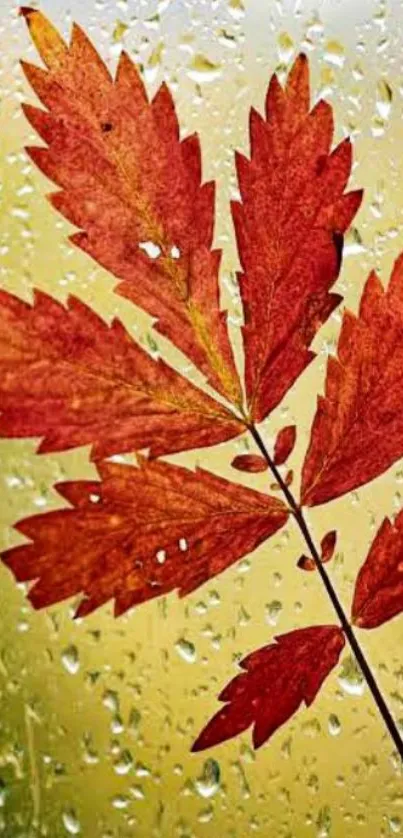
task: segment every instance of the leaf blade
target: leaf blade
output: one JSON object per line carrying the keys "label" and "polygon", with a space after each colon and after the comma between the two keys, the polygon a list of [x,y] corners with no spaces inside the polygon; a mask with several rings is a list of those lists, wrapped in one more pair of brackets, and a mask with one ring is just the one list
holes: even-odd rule
{"label": "leaf blade", "polygon": [[362,296],[358,316],[346,311],[343,318],[336,357],[329,356],[324,396],[320,397],[311,430],[310,441],[303,465],[301,499],[303,504],[312,506],[327,502],[376,478],[403,455],[403,419],[401,409],[401,373],[403,362],[403,255],[395,261],[387,291],[373,271],[368,278]]}
{"label": "leaf blade", "polygon": [[[24,108],[27,118],[47,144],[46,148],[28,150],[35,164],[62,189],[50,197],[52,204],[72,223],[81,230],[70,239],[121,280],[116,290],[157,319],[155,328],[175,343],[201,370],[211,384],[231,402],[240,406],[242,394],[228,333],[225,313],[220,311],[218,278],[220,252],[212,249],[214,218],[214,184],[202,184],[199,140],[196,135],[180,140],[179,128],[171,95],[166,85],[162,85],[150,103],[137,70],[126,53],[122,54],[114,81],[85,34],[77,25],[73,26],[71,42],[68,47],[41,12],[25,8],[24,15],[37,49],[47,65],[46,72],[25,63],[23,67],[29,82],[47,109],[46,113],[30,106]],[[158,251],[157,259],[139,245],[148,243]]]}
{"label": "leaf blade", "polygon": [[277,435],[274,448],[274,461],[275,465],[283,465],[287,460],[294,448],[296,440],[296,425],[290,425],[281,429]]}
{"label": "leaf blade", "polygon": [[369,549],[367,557],[358,574],[355,587],[352,609],[352,621],[360,628],[370,629],[380,626],[403,611],[403,513],[400,512],[393,523],[386,517],[381,525]]}
{"label": "leaf blade", "polygon": [[184,378],[160,359],[156,360],[135,342],[117,318],[109,326],[84,303],[71,295],[65,306],[38,290],[31,305],[4,291],[0,291],[0,437],[42,437],[40,452],[63,450],[91,443],[93,459],[148,447],[152,457],[200,446],[216,444],[243,432],[242,424],[224,407]]}
{"label": "leaf blade", "polygon": [[[176,589],[182,597],[224,570],[283,526],[288,517],[288,510],[281,501],[227,481],[201,469],[195,472],[163,462],[139,458],[139,468],[108,462],[97,463],[101,481],[82,481],[57,485],[58,492],[73,506],[25,519],[16,525],[17,530],[31,539],[31,543],[14,548],[3,554],[3,560],[19,580],[37,580],[28,596],[35,608],[42,608],[76,594],[85,594],[76,615],[84,616],[110,599],[115,598],[115,615],[121,614],[134,605]],[[59,560],[61,555],[69,555],[68,566]]]}
{"label": "leaf blade", "polygon": [[252,454],[248,454],[244,454],[238,455],[232,460],[231,465],[234,468],[240,471],[250,473],[259,473],[268,470],[268,465],[266,460],[260,455]]}
{"label": "leaf blade", "polygon": [[213,716],[194,743],[191,751],[200,751],[218,744],[238,734],[253,724],[253,744],[256,750],[262,745],[296,712],[303,701],[308,706],[312,703],[327,676],[337,663],[345,642],[343,631],[336,626],[318,626],[293,631],[275,638],[276,642],[262,648],[242,660],[240,665],[244,672],[233,679],[220,694],[219,699],[228,703]]}
{"label": "leaf blade", "polygon": [[252,418],[259,423],[277,405],[314,356],[309,347],[317,330],[329,316],[341,298],[328,292],[339,274],[343,237],[361,202],[362,192],[344,193],[351,168],[351,145],[347,140],[331,152],[333,121],[331,107],[321,101],[309,112],[309,76],[307,58],[301,54],[295,62],[283,91],[274,75],[268,89],[265,119],[252,110],[250,127],[251,141],[250,161],[238,154],[236,159],[241,200],[232,204],[233,216],[242,271],[239,279],[245,315],[243,331],[247,396]]}

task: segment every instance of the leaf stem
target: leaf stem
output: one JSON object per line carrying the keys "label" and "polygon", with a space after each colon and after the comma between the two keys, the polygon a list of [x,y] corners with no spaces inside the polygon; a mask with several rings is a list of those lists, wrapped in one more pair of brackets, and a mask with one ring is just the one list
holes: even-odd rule
{"label": "leaf stem", "polygon": [[253,424],[249,424],[248,428],[256,444],[266,461],[275,479],[279,484],[290,507],[312,557],[328,595],[359,666],[394,744],[403,762],[403,742],[391,713],[385,701],[374,676],[340,602],[326,569],[321,560],[319,552],[315,545],[302,511],[271,457],[260,434]]}

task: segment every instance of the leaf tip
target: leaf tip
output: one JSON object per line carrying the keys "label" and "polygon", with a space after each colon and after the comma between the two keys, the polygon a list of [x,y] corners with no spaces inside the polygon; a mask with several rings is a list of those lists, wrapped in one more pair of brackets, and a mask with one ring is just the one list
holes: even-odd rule
{"label": "leaf tip", "polygon": [[198,737],[192,745],[190,751],[192,753],[197,753],[203,750],[203,746],[200,742],[200,737]]}
{"label": "leaf tip", "polygon": [[19,6],[18,14],[26,19],[28,24],[29,24],[30,18],[32,15],[37,13],[37,10],[33,9],[32,7],[22,6],[20,8]]}

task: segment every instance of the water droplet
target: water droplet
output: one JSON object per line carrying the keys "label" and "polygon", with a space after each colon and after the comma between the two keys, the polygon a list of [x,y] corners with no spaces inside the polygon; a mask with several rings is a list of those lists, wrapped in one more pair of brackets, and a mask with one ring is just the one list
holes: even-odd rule
{"label": "water droplet", "polygon": [[202,773],[195,783],[195,787],[198,793],[204,798],[210,798],[218,791],[220,783],[220,768],[218,763],[213,759],[207,759],[203,766]]}
{"label": "water droplet", "polygon": [[343,253],[344,257],[361,253],[365,252],[366,249],[364,245],[360,234],[357,228],[351,227],[345,238],[345,243]]}
{"label": "water droplet", "polygon": [[329,733],[333,736],[338,736],[341,731],[341,725],[340,721],[337,716],[338,715],[332,714],[329,716],[328,725]]}
{"label": "water droplet", "polygon": [[128,25],[121,21],[117,19],[115,26],[112,36],[113,42],[117,42],[121,41],[124,35],[128,29]]}
{"label": "water droplet", "polygon": [[278,37],[277,41],[278,43],[278,53],[280,60],[286,64],[288,64],[292,56],[294,48],[294,43],[292,39],[288,33],[282,32]]}
{"label": "water droplet", "polygon": [[190,642],[182,638],[175,643],[175,648],[178,653],[182,659],[188,663],[195,663],[197,656],[195,646]]}
{"label": "water droplet", "polygon": [[126,748],[120,755],[118,759],[114,764],[114,769],[116,774],[121,775],[125,775],[129,773],[133,765],[133,759],[131,754]]}
{"label": "water droplet", "polygon": [[339,67],[343,67],[345,60],[345,56],[343,47],[338,41],[334,40],[329,40],[326,45],[324,55],[324,60],[331,65]]}
{"label": "water droplet", "polygon": [[212,81],[218,77],[220,73],[220,65],[215,63],[202,54],[198,53],[193,58],[189,65],[188,74],[191,79],[197,83],[208,82]]}
{"label": "water droplet", "polygon": [[112,806],[116,809],[121,810],[127,808],[130,802],[130,800],[126,795],[120,794],[122,795],[115,795],[112,799]]}
{"label": "water droplet", "polygon": [[114,713],[118,713],[119,707],[119,700],[118,695],[115,691],[107,690],[104,694],[102,699],[104,706]]}
{"label": "water droplet", "polygon": [[234,18],[239,19],[243,17],[245,13],[245,8],[243,0],[229,0],[229,12]]}
{"label": "water droplet", "polygon": [[279,616],[282,610],[282,604],[279,600],[274,600],[265,606],[265,610],[266,620],[268,624],[274,626],[277,624]]}
{"label": "water droplet", "polygon": [[365,682],[361,672],[354,658],[350,655],[342,662],[341,672],[338,678],[338,680],[345,693],[349,695],[360,696],[364,694],[365,688]]}
{"label": "water droplet", "polygon": [[390,85],[382,78],[377,84],[376,95],[376,110],[382,120],[387,120],[390,114],[393,95]]}
{"label": "water droplet", "polygon": [[1,777],[0,779],[0,807],[2,808],[5,806],[7,794],[7,787]]}
{"label": "water droplet", "polygon": [[80,665],[79,657],[77,648],[73,645],[71,645],[62,652],[61,659],[66,671],[73,675],[75,675],[79,671]]}
{"label": "water droplet", "polygon": [[329,806],[325,806],[320,809],[316,823],[317,829],[317,838],[328,838],[332,826],[331,819],[331,815]]}
{"label": "water droplet", "polygon": [[73,809],[66,809],[62,814],[62,821],[65,828],[68,833],[72,835],[77,835],[81,832],[81,827],[79,821],[75,812]]}
{"label": "water droplet", "polygon": [[401,832],[401,819],[397,816],[393,816],[388,818],[388,824],[390,829],[393,834],[397,834]]}

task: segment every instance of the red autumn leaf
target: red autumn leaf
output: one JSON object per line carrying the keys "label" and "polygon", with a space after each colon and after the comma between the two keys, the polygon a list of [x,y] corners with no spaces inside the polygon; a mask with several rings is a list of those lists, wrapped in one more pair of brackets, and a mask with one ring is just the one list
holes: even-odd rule
{"label": "red autumn leaf", "polygon": [[275,442],[274,451],[274,463],[277,465],[281,465],[286,462],[292,451],[295,445],[296,439],[296,425],[291,425],[285,427],[279,431]]}
{"label": "red autumn leaf", "polygon": [[351,170],[351,146],[347,139],[332,152],[333,120],[331,107],[322,100],[310,111],[308,65],[306,57],[300,54],[291,70],[284,91],[274,74],[268,89],[265,118],[252,109],[250,122],[251,160],[238,153],[236,159],[241,202],[235,202],[232,207],[242,272],[239,277],[245,316],[244,336],[246,389],[251,415],[255,421],[260,421],[274,408],[315,355],[309,348],[318,329],[341,300],[340,296],[328,293],[339,274],[343,237],[361,202],[362,192],[344,193]]}
{"label": "red autumn leaf", "polygon": [[358,316],[348,311],[344,314],[337,355],[329,357],[324,398],[319,396],[316,414],[312,426],[310,442],[303,467],[301,496],[303,505],[315,506],[340,496],[370,481],[382,473],[403,455],[403,420],[401,379],[403,366],[403,253],[395,263],[388,289],[384,289],[375,272],[371,273],[364,288]]}
{"label": "red autumn leaf", "polygon": [[266,460],[262,456],[254,454],[241,454],[234,458],[231,463],[232,467],[243,472],[253,473],[264,472],[269,468]]}
{"label": "red autumn leaf", "polygon": [[292,469],[289,469],[285,477],[284,481],[287,486],[289,486],[292,484],[294,476],[294,473]]}
{"label": "red autumn leaf", "polygon": [[200,143],[196,134],[180,140],[178,123],[171,95],[164,83],[150,103],[137,69],[126,53],[122,53],[114,80],[83,31],[74,24],[69,47],[40,12],[24,7],[24,13],[34,42],[48,70],[22,62],[28,80],[47,110],[25,105],[24,111],[31,124],[48,146],[28,149],[33,162],[62,190],[50,196],[53,205],[81,231],[70,239],[120,279],[117,291],[157,318],[156,328],[175,343],[205,374],[212,385],[234,403],[241,404],[241,390],[227,331],[226,314],[220,311],[218,277],[221,251],[212,250],[214,219],[214,183],[201,183]]}
{"label": "red autumn leaf", "polygon": [[246,671],[233,679],[220,694],[219,699],[227,703],[209,722],[193,745],[192,751],[200,751],[218,744],[241,733],[253,724],[253,746],[258,748],[297,711],[303,701],[310,707],[327,676],[336,665],[345,643],[344,635],[341,628],[325,625],[296,630],[275,638],[276,642],[254,652],[241,661],[240,666]]}
{"label": "red autumn leaf", "polygon": [[400,512],[393,523],[387,517],[382,523],[371,546],[367,557],[358,575],[356,583],[352,611],[353,622],[360,627],[370,629],[381,625],[403,611],[403,512]]}
{"label": "red autumn leaf", "polygon": [[109,327],[91,309],[74,297],[68,299],[67,307],[37,290],[33,306],[5,292],[0,290],[0,437],[43,437],[39,450],[44,453],[92,443],[92,459],[141,448],[149,447],[153,456],[216,443],[229,439],[242,432],[243,426],[221,405],[193,385],[161,360],[155,360],[136,344],[120,322],[115,319]]}
{"label": "red autumn leaf", "polygon": [[314,559],[303,554],[297,561],[297,567],[302,570],[306,571],[311,572],[316,570],[316,565]]}
{"label": "red autumn leaf", "polygon": [[329,532],[321,539],[321,562],[325,563],[331,560],[334,554],[335,549],[337,541],[337,532],[334,530]]}
{"label": "red autumn leaf", "polygon": [[224,570],[283,526],[288,516],[287,508],[281,501],[233,483],[200,469],[195,472],[166,463],[139,458],[139,468],[102,461],[97,466],[102,481],[82,481],[59,484],[56,489],[73,507],[30,517],[15,525],[32,543],[14,548],[3,554],[3,559],[19,581],[37,580],[28,596],[37,609],[81,593],[85,595],[76,614],[83,617],[111,598],[115,598],[115,615],[121,614],[132,606],[176,589],[184,596]]}
{"label": "red autumn leaf", "polygon": [[[330,531],[321,539],[321,550],[320,559],[321,563],[326,563],[332,559],[337,541],[337,535],[336,531]],[[297,562],[297,567],[305,571],[312,571],[316,570],[316,564],[314,560],[311,556],[302,555]]]}

